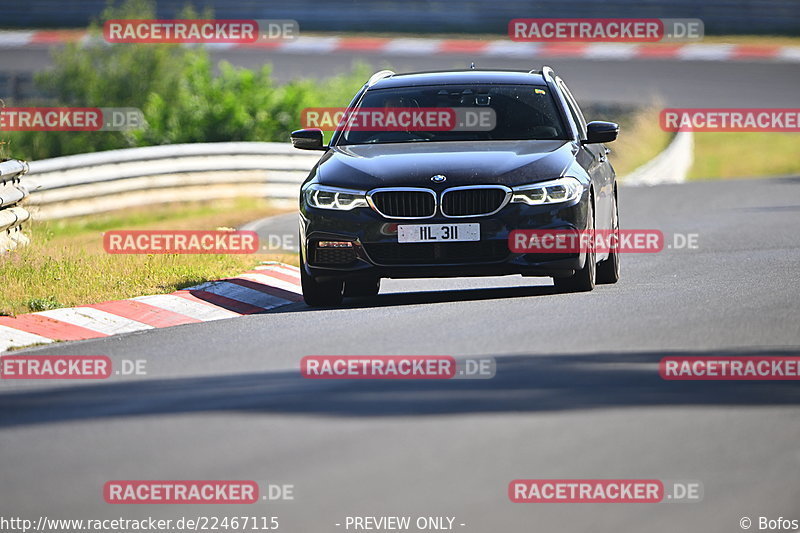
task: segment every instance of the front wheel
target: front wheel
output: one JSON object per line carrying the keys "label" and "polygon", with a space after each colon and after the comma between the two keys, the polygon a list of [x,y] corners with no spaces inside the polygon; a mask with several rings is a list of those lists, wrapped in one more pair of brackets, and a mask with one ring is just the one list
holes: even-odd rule
{"label": "front wheel", "polygon": [[593,290],[595,286],[595,277],[596,271],[594,241],[594,232],[595,226],[592,202],[590,197],[588,208],[588,212],[587,216],[588,220],[587,228],[592,238],[589,239],[590,247],[587,251],[584,267],[569,277],[557,278],[553,278],[554,285],[559,291],[568,292],[587,292]]}
{"label": "front wheel", "polygon": [[316,280],[306,272],[306,265],[301,253],[300,269],[301,271],[301,282],[303,297],[306,304],[312,307],[327,307],[339,305],[343,299],[343,294],[344,284],[342,280],[336,280],[321,282]]}
{"label": "front wheel", "polygon": [[619,249],[620,235],[617,200],[615,194],[614,199],[612,215],[612,229],[616,238],[616,245],[613,250],[609,250],[609,257],[605,260],[598,263],[596,275],[597,283],[602,284],[612,284],[617,282],[620,278],[620,262]]}

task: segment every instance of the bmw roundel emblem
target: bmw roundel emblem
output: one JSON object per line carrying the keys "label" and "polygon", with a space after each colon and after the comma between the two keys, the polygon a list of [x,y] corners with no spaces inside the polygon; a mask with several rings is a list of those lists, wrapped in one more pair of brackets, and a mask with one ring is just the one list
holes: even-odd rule
{"label": "bmw roundel emblem", "polygon": [[438,183],[440,183],[446,181],[446,176],[439,174],[440,175],[435,175],[431,177],[431,181]]}

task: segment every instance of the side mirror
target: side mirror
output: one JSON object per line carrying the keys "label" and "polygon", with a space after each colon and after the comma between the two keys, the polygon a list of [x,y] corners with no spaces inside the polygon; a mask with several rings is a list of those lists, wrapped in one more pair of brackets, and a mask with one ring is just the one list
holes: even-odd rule
{"label": "side mirror", "polygon": [[583,144],[605,143],[614,141],[617,138],[619,130],[619,125],[613,122],[597,121],[592,121],[587,124],[587,139]]}
{"label": "side mirror", "polygon": [[325,150],[326,148],[323,144],[323,134],[321,129],[302,129],[291,132],[291,142],[295,148],[307,150]]}

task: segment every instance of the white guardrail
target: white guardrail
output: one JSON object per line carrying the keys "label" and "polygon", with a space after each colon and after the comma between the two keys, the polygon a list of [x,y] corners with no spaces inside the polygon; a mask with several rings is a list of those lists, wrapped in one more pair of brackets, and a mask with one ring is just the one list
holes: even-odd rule
{"label": "white guardrail", "polygon": [[36,220],[43,220],[88,215],[125,208],[181,201],[202,201],[243,196],[253,196],[297,200],[300,185],[322,153],[299,151],[287,143],[245,142],[182,144],[116,150],[33,161],[23,183],[32,194],[27,202]]}
{"label": "white guardrail", "polygon": [[22,223],[30,218],[29,212],[18,204],[28,196],[28,190],[21,183],[21,178],[28,170],[28,164],[22,161],[14,160],[0,161],[0,254],[26,244],[30,241],[22,232]]}
{"label": "white guardrail", "polygon": [[623,185],[648,186],[670,183],[682,183],[686,180],[694,160],[694,139],[692,131],[679,131],[673,138],[668,146],[660,153],[652,159],[625,176],[618,179]]}

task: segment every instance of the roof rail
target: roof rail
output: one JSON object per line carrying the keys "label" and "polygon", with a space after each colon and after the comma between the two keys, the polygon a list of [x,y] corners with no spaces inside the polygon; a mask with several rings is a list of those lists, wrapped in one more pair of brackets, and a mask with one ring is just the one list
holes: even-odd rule
{"label": "roof rail", "polygon": [[553,69],[549,66],[546,65],[542,67],[541,73],[543,77],[551,76],[549,77],[554,78],[555,78],[555,73]]}
{"label": "roof rail", "polygon": [[368,81],[366,86],[371,86],[373,85],[382,79],[395,75],[395,72],[388,70],[381,70],[372,75]]}

